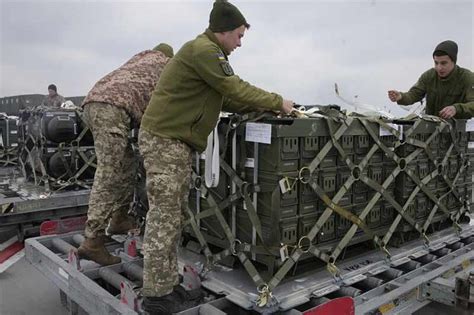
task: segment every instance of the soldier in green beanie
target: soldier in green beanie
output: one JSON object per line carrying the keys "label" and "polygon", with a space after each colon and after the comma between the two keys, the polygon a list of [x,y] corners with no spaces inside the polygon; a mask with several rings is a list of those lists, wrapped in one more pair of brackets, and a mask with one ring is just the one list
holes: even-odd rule
{"label": "soldier in green beanie", "polygon": [[151,314],[166,314],[175,313],[194,305],[198,302],[190,298],[179,283],[177,259],[177,246],[180,238],[191,177],[191,158],[193,150],[201,152],[206,148],[208,136],[215,127],[221,111],[236,112],[271,110],[289,113],[293,110],[293,102],[283,99],[280,95],[267,92],[248,83],[235,74],[227,57],[240,45],[245,32],[250,26],[238,8],[226,1],[216,1],[210,14],[209,26],[203,34],[185,44],[165,68],[143,117],[139,137],[139,147],[144,160],[149,207],[143,244],[144,263],[143,286],[142,292],[144,310]]}
{"label": "soldier in green beanie", "polygon": [[410,105],[420,101],[426,96],[426,114],[439,116],[444,119],[455,118],[470,118],[474,116],[474,73],[467,69],[460,67],[456,64],[457,60],[458,46],[454,41],[448,40],[438,44],[433,53],[434,67],[422,74],[418,81],[408,92],[404,93],[394,90],[388,91],[388,97],[392,102],[396,102],[401,105]]}

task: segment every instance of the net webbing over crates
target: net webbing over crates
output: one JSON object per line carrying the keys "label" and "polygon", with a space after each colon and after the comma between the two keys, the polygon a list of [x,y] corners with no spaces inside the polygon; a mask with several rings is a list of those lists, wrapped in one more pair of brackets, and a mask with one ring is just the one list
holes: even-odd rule
{"label": "net webbing over crates", "polygon": [[[393,121],[361,116],[348,116],[336,110],[329,109],[310,114],[308,118],[284,118],[266,117],[250,120],[244,116],[234,116],[229,119],[222,119],[218,127],[221,132],[219,167],[220,182],[216,187],[206,188],[201,159],[196,155],[193,175],[194,189],[191,194],[186,231],[198,240],[207,259],[207,268],[229,256],[235,256],[247,271],[259,292],[257,305],[261,307],[272,304],[272,291],[299,263],[312,257],[325,264],[329,272],[336,278],[341,275],[336,265],[349,245],[370,240],[389,258],[388,244],[400,244],[414,237],[422,238],[427,246],[431,243],[428,235],[438,229],[451,228],[457,230],[472,201],[472,187],[473,131],[466,132],[466,121],[446,121],[431,116]],[[255,134],[263,144],[249,140],[249,129],[255,130]]]}
{"label": "net webbing over crates", "polygon": [[26,110],[22,112],[19,126],[20,136],[19,162],[24,176],[38,185],[44,186],[47,191],[55,191],[73,187],[91,188],[96,166],[96,159],[92,136],[86,124],[82,118],[82,112],[78,110],[60,109],[46,109]]}

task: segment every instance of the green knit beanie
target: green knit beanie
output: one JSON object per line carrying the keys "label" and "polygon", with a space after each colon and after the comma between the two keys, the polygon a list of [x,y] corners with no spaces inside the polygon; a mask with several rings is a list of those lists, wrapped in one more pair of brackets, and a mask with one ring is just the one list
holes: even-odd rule
{"label": "green knit beanie", "polygon": [[213,8],[210,14],[209,27],[211,31],[216,33],[221,32],[231,31],[243,25],[247,28],[251,27],[237,7],[225,0],[216,0],[214,3]]}
{"label": "green knit beanie", "polygon": [[160,43],[160,44],[153,48],[153,50],[162,52],[166,57],[171,58],[174,56],[173,48],[169,45],[165,43]]}
{"label": "green knit beanie", "polygon": [[457,44],[453,41],[449,40],[447,40],[438,44],[435,49],[433,53],[433,56],[437,56],[448,55],[453,62],[456,63],[457,59],[458,48]]}

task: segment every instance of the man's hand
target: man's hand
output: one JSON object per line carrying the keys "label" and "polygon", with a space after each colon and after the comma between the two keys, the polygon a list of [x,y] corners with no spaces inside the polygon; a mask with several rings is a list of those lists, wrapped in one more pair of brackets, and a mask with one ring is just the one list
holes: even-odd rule
{"label": "man's hand", "polygon": [[285,114],[288,114],[292,112],[294,104],[294,102],[289,100],[283,99],[283,101],[281,109]]}
{"label": "man's hand", "polygon": [[388,91],[388,95],[389,99],[393,102],[396,102],[400,100],[402,97],[401,93],[398,91],[394,90],[390,90]]}
{"label": "man's hand", "polygon": [[444,119],[448,119],[451,118],[456,115],[456,108],[453,106],[448,106],[444,108],[439,112],[439,116]]}

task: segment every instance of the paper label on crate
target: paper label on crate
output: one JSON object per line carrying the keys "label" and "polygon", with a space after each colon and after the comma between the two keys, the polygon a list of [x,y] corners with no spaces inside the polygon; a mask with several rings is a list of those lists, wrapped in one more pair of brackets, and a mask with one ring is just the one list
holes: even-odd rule
{"label": "paper label on crate", "polygon": [[[382,126],[380,126],[379,131],[379,136],[393,136],[392,132]],[[399,132],[399,139],[401,139],[402,135],[402,130],[403,132],[402,126],[396,124],[390,123],[388,123],[386,124]]]}
{"label": "paper label on crate", "polygon": [[474,142],[468,142],[468,149],[474,149]]}
{"label": "paper label on crate", "polygon": [[259,123],[247,123],[246,125],[246,129],[245,140],[249,142],[254,142],[267,144],[271,144],[271,127],[273,127],[269,124]]}
{"label": "paper label on crate", "polygon": [[13,143],[12,142],[11,147],[17,147],[18,145],[18,143]]}
{"label": "paper label on crate", "polygon": [[17,134],[17,130],[12,130],[11,129],[10,134]]}
{"label": "paper label on crate", "polygon": [[245,167],[250,168],[254,168],[254,158],[246,158],[245,163]]}
{"label": "paper label on crate", "polygon": [[284,178],[279,181],[279,183],[280,189],[282,194],[284,194],[290,190],[291,190],[291,188],[290,186],[287,178]]}
{"label": "paper label on crate", "polygon": [[285,260],[289,258],[288,251],[288,249],[286,245],[280,248],[280,254],[281,260],[282,262],[287,261]]}
{"label": "paper label on crate", "polygon": [[467,120],[466,125],[466,131],[469,132],[473,132],[474,130],[474,118]]}
{"label": "paper label on crate", "polygon": [[63,270],[63,269],[59,267],[58,270],[59,274],[64,278],[68,280],[69,278],[69,277],[68,273]]}

